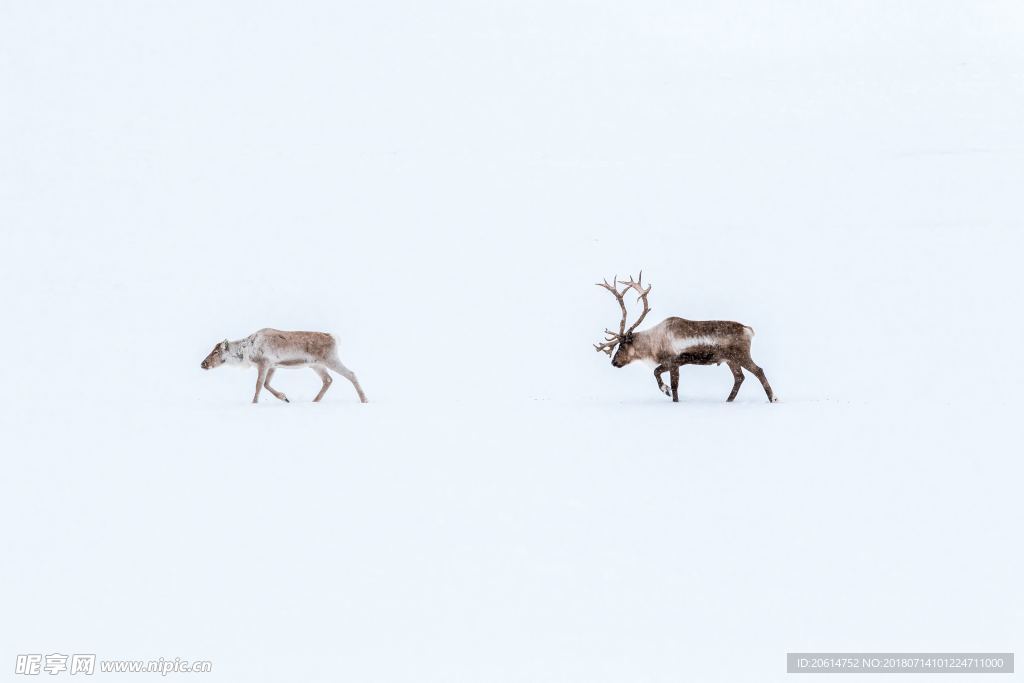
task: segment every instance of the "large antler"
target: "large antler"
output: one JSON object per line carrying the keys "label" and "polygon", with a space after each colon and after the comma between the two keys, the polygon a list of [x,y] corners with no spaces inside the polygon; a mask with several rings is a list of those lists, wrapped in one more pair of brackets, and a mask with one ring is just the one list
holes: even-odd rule
{"label": "large antler", "polygon": [[620,307],[622,313],[622,317],[619,326],[619,331],[617,334],[605,328],[606,339],[600,344],[594,344],[595,350],[599,352],[603,351],[611,356],[614,348],[625,334],[625,326],[627,315],[627,310],[623,299],[626,289],[620,292],[615,284],[617,280],[617,275],[612,278],[612,285],[606,279],[601,283],[595,283],[611,292],[615,297]]}
{"label": "large antler", "polygon": [[621,337],[606,329],[605,331],[606,337],[605,341],[599,344],[594,344],[595,350],[600,352],[603,351],[611,356],[615,347],[621,339]]}
{"label": "large antler", "polygon": [[626,285],[627,290],[631,288],[639,293],[637,301],[643,301],[644,309],[639,317],[624,334],[630,334],[637,328],[644,319],[650,310],[647,298],[652,286],[649,284],[645,290],[642,286],[642,272],[641,270],[638,280],[634,281],[631,276],[628,282],[619,281],[620,284]]}
{"label": "large antler", "polygon": [[[594,345],[596,351],[602,351],[611,356],[616,345],[627,335],[633,332],[650,310],[647,300],[647,296],[651,288],[649,284],[645,291],[641,286],[642,278],[642,270],[639,279],[635,282],[631,275],[629,281],[618,281],[615,275],[610,285],[607,280],[595,284],[609,290],[615,297],[620,307],[622,315],[618,333],[605,329],[606,338],[602,343]],[[644,309],[641,315],[630,328],[626,330],[627,310],[624,300],[624,295],[630,289],[634,289],[641,294],[637,301],[642,299],[644,303]],[[620,293],[616,284],[626,285]]]}

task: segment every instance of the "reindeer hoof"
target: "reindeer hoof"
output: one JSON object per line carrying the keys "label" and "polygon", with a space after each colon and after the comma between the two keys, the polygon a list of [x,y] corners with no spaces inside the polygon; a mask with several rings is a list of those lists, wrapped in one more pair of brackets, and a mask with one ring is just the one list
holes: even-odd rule
{"label": "reindeer hoof", "polygon": [[287,403],[290,403],[289,399],[286,397],[282,397],[282,400]]}

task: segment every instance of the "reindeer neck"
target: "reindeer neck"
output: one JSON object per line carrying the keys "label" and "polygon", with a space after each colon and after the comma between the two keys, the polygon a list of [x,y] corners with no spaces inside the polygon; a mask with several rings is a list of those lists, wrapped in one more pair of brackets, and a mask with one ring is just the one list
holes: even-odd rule
{"label": "reindeer neck", "polygon": [[227,362],[236,365],[251,365],[253,362],[253,355],[254,337],[252,335],[243,339],[229,342],[228,341]]}
{"label": "reindeer neck", "polygon": [[658,348],[658,344],[655,338],[654,330],[645,330],[633,333],[633,344],[636,355],[640,358],[655,358]]}

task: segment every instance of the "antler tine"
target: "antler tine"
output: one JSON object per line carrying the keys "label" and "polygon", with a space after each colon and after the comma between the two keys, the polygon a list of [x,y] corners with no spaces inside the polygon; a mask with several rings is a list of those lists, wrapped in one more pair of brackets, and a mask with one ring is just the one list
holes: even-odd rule
{"label": "antler tine", "polygon": [[605,329],[606,338],[600,344],[594,344],[594,348],[598,351],[602,351],[611,356],[613,350],[622,339],[621,335],[615,333]]}
{"label": "antler tine", "polygon": [[595,350],[600,352],[603,351],[610,356],[612,355],[612,351],[622,338],[617,334],[605,328],[606,339],[599,344],[594,344]]}
{"label": "antler tine", "polygon": [[619,292],[616,284],[625,284],[617,280],[617,275],[612,278],[611,284],[608,282],[607,278],[603,278],[603,281],[595,284],[609,290],[617,297],[624,295],[625,292]]}

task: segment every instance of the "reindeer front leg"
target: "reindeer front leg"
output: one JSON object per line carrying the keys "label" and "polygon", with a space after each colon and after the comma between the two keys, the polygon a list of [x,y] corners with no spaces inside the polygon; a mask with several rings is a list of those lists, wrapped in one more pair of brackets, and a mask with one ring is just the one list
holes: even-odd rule
{"label": "reindeer front leg", "polygon": [[252,401],[253,404],[258,403],[260,392],[266,379],[268,369],[267,365],[258,365],[258,375],[254,397]]}
{"label": "reindeer front leg", "polygon": [[654,373],[658,386],[659,390],[667,396],[671,396],[670,391],[668,386],[663,383],[662,376],[665,372],[669,370],[669,366],[664,364],[658,366],[654,369]]}
{"label": "reindeer front leg", "polygon": [[290,402],[285,394],[274,389],[270,384],[272,378],[275,372],[275,368],[270,367],[267,372],[263,385],[270,393],[280,400],[286,402]]}
{"label": "reindeer front leg", "polygon": [[678,365],[673,365],[670,370],[671,392],[673,402],[678,402],[679,367]]}

